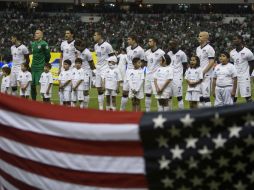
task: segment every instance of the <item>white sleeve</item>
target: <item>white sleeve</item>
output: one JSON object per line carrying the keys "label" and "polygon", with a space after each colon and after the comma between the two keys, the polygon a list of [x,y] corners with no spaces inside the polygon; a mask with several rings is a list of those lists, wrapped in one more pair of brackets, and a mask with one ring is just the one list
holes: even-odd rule
{"label": "white sleeve", "polygon": [[233,63],[234,63],[234,61],[232,57],[232,50],[230,53],[230,62]]}
{"label": "white sleeve", "polygon": [[43,74],[41,74],[39,81],[40,84],[42,82],[42,78]]}
{"label": "white sleeve", "polygon": [[187,55],[183,52],[182,56],[181,57],[181,62],[183,63],[187,63]]}
{"label": "white sleeve", "polygon": [[217,78],[217,71],[216,73],[217,69],[216,67],[213,72],[213,78]]}
{"label": "white sleeve", "polygon": [[187,71],[185,73],[185,77],[184,77],[187,81],[189,77],[188,73],[190,72],[188,72],[189,70],[188,68]]}
{"label": "white sleeve", "polygon": [[168,78],[166,79],[173,80],[173,70],[170,66],[169,69]]}
{"label": "white sleeve", "polygon": [[86,53],[87,57],[87,60],[90,61],[92,60],[92,53],[87,49]]}
{"label": "white sleeve", "polygon": [[247,57],[247,61],[253,61],[254,60],[254,56],[252,52],[250,51],[248,51]]}
{"label": "white sleeve", "polygon": [[117,79],[118,81],[122,81],[122,79],[123,81],[122,76],[119,69],[117,69]]}
{"label": "white sleeve", "polygon": [[146,56],[145,53],[143,49],[141,49],[140,54],[140,60],[142,60],[146,61],[146,57],[145,59]]}
{"label": "white sleeve", "polygon": [[112,46],[109,44],[108,43],[107,49],[108,53],[107,51],[108,54],[114,53]]}
{"label": "white sleeve", "polygon": [[63,53],[63,43],[62,41],[60,48],[60,49]]}
{"label": "white sleeve", "polygon": [[202,70],[200,68],[199,70],[199,79],[202,80],[203,80],[204,75],[203,74]]}
{"label": "white sleeve", "polygon": [[32,81],[32,76],[30,72],[29,73],[28,81]]}
{"label": "white sleeve", "polygon": [[25,46],[24,45],[22,51],[24,55],[30,54],[29,53],[28,48]]}
{"label": "white sleeve", "polygon": [[147,62],[147,60],[148,52],[146,50],[145,55],[143,60]]}
{"label": "white sleeve", "polygon": [[51,73],[50,72],[49,78],[49,82],[50,84],[53,83],[53,77]]}
{"label": "white sleeve", "polygon": [[211,46],[208,50],[208,58],[210,59],[211,58],[215,58],[215,52],[213,48]]}
{"label": "white sleeve", "polygon": [[[232,65],[231,70],[232,74],[232,78],[238,77],[237,76],[237,72],[235,67],[233,66],[235,65]],[[228,64],[230,64],[229,62]]]}

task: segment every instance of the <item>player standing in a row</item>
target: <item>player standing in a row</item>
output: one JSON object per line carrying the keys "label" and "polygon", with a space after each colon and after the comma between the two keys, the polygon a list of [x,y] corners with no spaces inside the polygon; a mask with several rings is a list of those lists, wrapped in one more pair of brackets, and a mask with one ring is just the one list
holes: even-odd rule
{"label": "player standing in a row", "polygon": [[32,44],[32,48],[33,58],[31,68],[32,77],[31,92],[31,96],[33,100],[36,100],[37,92],[38,91],[39,93],[39,88],[37,89],[39,86],[39,82],[42,72],[43,74],[44,69],[44,65],[50,61],[50,50],[46,41],[42,40],[43,36],[43,32],[40,30],[36,30],[34,38],[35,41]]}
{"label": "player standing in a row", "polygon": [[108,68],[108,64],[107,59],[110,56],[114,54],[112,46],[107,42],[103,39],[101,32],[98,32],[98,31],[94,33],[94,40],[96,43],[94,47],[95,53],[96,51],[97,59],[96,72],[95,87],[96,87],[98,92],[98,96],[99,110],[103,110],[104,99],[104,95],[102,83],[103,81],[102,79],[107,68]]}
{"label": "player standing in a row", "polygon": [[[178,41],[175,39],[173,39],[169,41],[169,47],[170,51],[168,53],[171,59],[171,63],[170,66],[173,70],[173,83],[172,87],[173,93],[172,91],[172,96],[177,98],[178,102],[178,108],[180,109],[184,109],[183,96],[183,75],[186,70],[187,66],[187,56],[183,51],[179,49],[178,45]],[[171,100],[169,100],[169,102],[171,105]],[[172,105],[169,107],[172,108]]]}
{"label": "player standing in a row", "polygon": [[235,49],[234,49],[230,52],[230,56],[231,62],[233,62],[235,66],[237,73],[237,86],[236,97],[234,100],[235,103],[237,100],[239,90],[240,92],[240,96],[245,98],[247,102],[251,102],[251,83],[250,76],[253,70],[254,64],[254,56],[252,52],[246,47],[244,47],[243,37],[239,35],[235,35],[233,39],[233,44],[235,45]]}
{"label": "player standing in a row", "polygon": [[30,61],[29,58],[29,52],[27,47],[23,44],[22,43],[21,36],[20,36],[17,34],[13,34],[11,37],[11,41],[13,45],[11,46],[12,62],[11,74],[10,79],[11,77],[11,83],[12,95],[17,95],[17,87],[18,85],[17,80],[19,73],[21,70],[21,64],[23,63],[27,63],[28,65]]}
{"label": "player standing in a row", "polygon": [[[145,92],[146,96],[145,103],[146,112],[149,112],[151,107],[151,98],[153,91],[154,89],[155,91],[154,82],[154,75],[157,70],[160,66],[161,58],[165,53],[163,50],[157,47],[158,41],[156,38],[152,37],[148,39],[148,45],[150,49],[148,49],[145,53],[145,57],[144,57],[146,64],[147,68],[146,72],[145,85]],[[160,104],[157,105],[160,106]]]}
{"label": "player standing in a row", "polygon": [[138,45],[137,37],[134,35],[130,35],[128,38],[128,45],[129,45],[126,50],[127,52],[127,68],[126,73],[123,84],[123,94],[122,96],[120,110],[123,111],[126,109],[126,105],[128,101],[129,89],[130,91],[129,85],[127,79],[129,74],[134,68],[133,62],[131,61],[135,58],[138,58],[143,61],[145,56],[144,49]]}
{"label": "player standing in a row", "polygon": [[76,39],[75,43],[74,44],[76,49],[79,51],[78,56],[78,57],[82,59],[82,68],[84,71],[84,108],[88,108],[89,101],[90,99],[89,94],[90,86],[92,78],[92,74],[95,70],[96,69],[92,58],[92,55],[89,49],[87,48],[86,47],[86,43],[80,39]]}
{"label": "player standing in a row", "polygon": [[199,57],[200,61],[200,66],[203,72],[203,77],[204,75],[201,85],[201,90],[200,103],[199,107],[205,106],[210,108],[211,104],[210,98],[211,84],[212,70],[214,65],[215,51],[211,45],[209,45],[209,36],[208,32],[202,31],[204,32],[200,32],[199,35],[198,40],[200,45],[196,50],[196,55]]}

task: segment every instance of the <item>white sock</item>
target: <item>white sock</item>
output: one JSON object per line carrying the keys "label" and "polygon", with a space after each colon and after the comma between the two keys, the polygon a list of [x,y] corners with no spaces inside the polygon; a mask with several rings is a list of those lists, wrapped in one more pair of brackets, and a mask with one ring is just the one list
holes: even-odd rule
{"label": "white sock", "polygon": [[200,108],[204,107],[204,102],[198,102],[198,108]]}
{"label": "white sock", "polygon": [[103,110],[104,98],[104,94],[100,95],[98,95],[98,98],[99,110]]}
{"label": "white sock", "polygon": [[151,97],[146,97],[145,102],[146,113],[147,112],[149,112],[151,108]]}
{"label": "white sock", "polygon": [[84,107],[84,102],[80,102],[80,108],[83,109]]}
{"label": "white sock", "polygon": [[16,96],[18,95],[17,90],[15,91],[11,91],[11,95]]}
{"label": "white sock", "polygon": [[106,106],[106,110],[109,111],[111,107],[110,106]]}
{"label": "white sock", "polygon": [[121,102],[120,112],[121,111],[125,111],[127,102],[128,102],[128,98],[127,97],[122,97]]}
{"label": "white sock", "polygon": [[63,99],[62,94],[63,93],[59,92],[59,104],[62,105],[63,105]]}
{"label": "white sock", "polygon": [[162,106],[158,104],[158,111],[161,112],[163,111],[163,106]]}
{"label": "white sock", "polygon": [[88,95],[86,96],[84,96],[84,108],[88,108],[90,96]]}
{"label": "white sock", "polygon": [[179,109],[184,109],[184,104],[183,100],[179,101],[178,100],[178,105]]}
{"label": "white sock", "polygon": [[112,106],[111,109],[114,111],[116,111],[116,107]]}
{"label": "white sock", "polygon": [[75,107],[75,103],[73,102],[71,102],[71,107]]}
{"label": "white sock", "polygon": [[211,107],[211,102],[205,102],[204,105],[206,107]]}
{"label": "white sock", "polygon": [[164,106],[163,109],[165,111],[169,111],[170,110],[169,106]]}

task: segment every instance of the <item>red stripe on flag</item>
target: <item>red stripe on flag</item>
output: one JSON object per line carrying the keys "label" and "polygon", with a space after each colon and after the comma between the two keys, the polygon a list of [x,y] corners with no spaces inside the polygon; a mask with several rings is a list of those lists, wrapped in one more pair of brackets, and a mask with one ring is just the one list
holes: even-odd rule
{"label": "red stripe on flag", "polygon": [[24,183],[21,181],[14,178],[0,169],[0,175],[7,181],[12,185],[16,187],[17,189],[26,190],[38,190],[40,189],[31,186],[25,183]]}
{"label": "red stripe on flag", "polygon": [[[99,123],[107,123],[118,124],[131,123],[138,124],[141,118],[143,113],[139,112],[135,113],[131,112],[113,112],[94,110],[88,109],[84,110],[76,108],[67,107],[55,105],[44,104],[44,103],[28,100],[23,99],[18,97],[15,97],[0,93],[0,97],[1,99],[0,104],[0,108],[25,115],[41,118],[56,120],[76,122]],[[25,110],[24,108],[25,105]]]}
{"label": "red stripe on flag", "polygon": [[123,188],[147,188],[147,183],[144,175],[138,174],[124,174],[106,173],[88,172],[84,172],[72,170],[65,169],[57,167],[39,163],[31,160],[24,159],[20,157],[11,154],[0,149],[0,158],[6,162],[12,165],[29,172],[43,176],[55,180],[63,181],[64,182],[77,184],[89,186],[100,187]]}
{"label": "red stripe on flag", "polygon": [[15,128],[10,127],[0,124],[0,136],[31,146],[57,151],[64,152],[80,154],[91,155],[115,156],[144,156],[142,147],[141,142],[137,141],[95,141],[85,140],[71,139],[60,137],[53,136],[26,131]]}

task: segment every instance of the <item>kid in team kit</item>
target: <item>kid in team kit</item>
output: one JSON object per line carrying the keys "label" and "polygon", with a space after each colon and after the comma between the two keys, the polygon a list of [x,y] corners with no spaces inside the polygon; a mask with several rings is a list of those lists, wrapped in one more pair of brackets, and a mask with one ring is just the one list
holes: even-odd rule
{"label": "kid in team kit", "polygon": [[71,104],[71,81],[72,73],[70,69],[71,65],[72,65],[71,61],[67,59],[67,60],[64,61],[63,65],[63,69],[64,69],[60,74],[58,79],[59,81],[59,93],[60,97],[58,98],[62,99],[64,105],[70,106]]}
{"label": "kid in team kit", "polygon": [[220,106],[229,105],[233,104],[233,101],[236,93],[237,83],[237,73],[234,65],[230,63],[229,64],[230,56],[227,52],[222,52],[220,55],[219,59],[221,64],[219,64],[215,67],[213,75],[213,81],[212,86],[213,94],[215,98],[215,106]]}
{"label": "kid in team kit", "polygon": [[144,91],[143,87],[144,83],[144,72],[141,68],[142,63],[140,58],[135,58],[132,60],[133,66],[134,64],[134,69],[129,72],[131,73],[128,73],[127,79],[126,79],[129,85],[129,97],[132,101],[132,111],[141,111],[141,107],[140,102],[144,97]]}
{"label": "kid in team kit", "polygon": [[3,77],[2,78],[1,89],[1,93],[3,93],[10,94],[11,82],[10,77],[11,69],[7,66],[9,65],[4,65],[2,68],[2,73]]}
{"label": "kid in team kit", "polygon": [[32,76],[30,72],[29,71],[29,64],[25,63],[22,63],[21,66],[21,71],[19,73],[17,80],[18,84],[20,88],[20,96],[24,98],[28,99],[30,95],[31,89]]}
{"label": "kid in team kit", "polygon": [[185,78],[187,82],[188,85],[185,100],[188,101],[189,101],[189,107],[192,108],[196,108],[198,107],[198,103],[200,100],[200,93],[201,89],[200,85],[203,79],[203,73],[200,67],[200,62],[199,57],[195,56],[192,56],[190,60],[190,66],[187,70],[185,74]]}
{"label": "kid in team kit", "polygon": [[53,77],[52,76],[51,71],[50,73],[51,67],[52,67],[50,63],[46,63],[44,67],[44,71],[41,76],[39,81],[40,85],[40,92],[44,103],[45,102],[50,103],[50,100],[52,96]]}
{"label": "kid in team kit", "polygon": [[116,109],[116,97],[120,90],[119,91],[120,85],[120,83],[122,80],[121,74],[119,69],[117,66],[117,58],[116,56],[112,56],[107,59],[109,68],[108,66],[103,77],[103,86],[105,90],[106,102],[106,110],[111,110],[115,111]]}
{"label": "kid in team kit", "polygon": [[160,66],[154,74],[154,82],[155,88],[154,93],[157,100],[158,98],[158,111],[167,111],[171,108],[169,108],[169,102],[168,104],[169,99],[172,95],[172,87],[171,83],[173,79],[173,69],[170,67],[169,66],[171,62],[170,56],[166,54],[161,57],[161,59]]}

